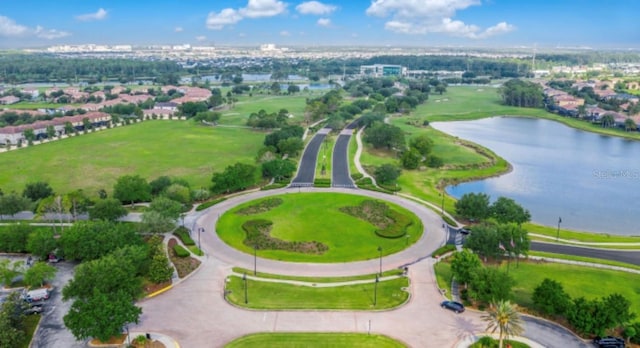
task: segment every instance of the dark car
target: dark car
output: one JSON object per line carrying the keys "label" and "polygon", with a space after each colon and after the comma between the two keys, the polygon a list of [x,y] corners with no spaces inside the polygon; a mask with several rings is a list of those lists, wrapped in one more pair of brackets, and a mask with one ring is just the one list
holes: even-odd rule
{"label": "dark car", "polygon": [[26,315],[37,314],[41,314],[43,311],[43,307],[41,306],[31,306],[23,310],[23,313]]}
{"label": "dark car", "polygon": [[594,344],[600,348],[623,348],[625,347],[625,343],[624,339],[616,337],[611,336],[607,336],[605,337],[597,337],[593,339]]}
{"label": "dark car", "polygon": [[451,310],[457,313],[461,313],[465,311],[464,305],[458,302],[454,301],[444,301],[441,303],[441,307],[447,309]]}

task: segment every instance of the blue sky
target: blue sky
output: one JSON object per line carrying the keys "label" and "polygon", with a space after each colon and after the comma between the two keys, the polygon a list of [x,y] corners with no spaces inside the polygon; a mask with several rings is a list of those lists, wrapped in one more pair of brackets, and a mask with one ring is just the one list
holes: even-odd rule
{"label": "blue sky", "polygon": [[289,0],[107,0],[21,0],[0,0],[0,48],[40,47],[61,44],[161,44],[254,45],[271,42],[281,46],[294,45],[447,46],[496,47],[531,46],[548,47],[565,46],[584,46],[596,48],[640,48],[640,0],[333,0],[311,1]]}

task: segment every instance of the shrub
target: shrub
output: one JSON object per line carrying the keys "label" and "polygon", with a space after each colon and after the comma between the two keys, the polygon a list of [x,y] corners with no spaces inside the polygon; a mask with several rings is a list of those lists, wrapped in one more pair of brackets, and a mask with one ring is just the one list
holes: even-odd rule
{"label": "shrub", "polygon": [[282,204],[283,200],[280,198],[270,198],[261,201],[255,204],[248,206],[237,211],[236,212],[237,215],[248,215],[259,214],[270,210]]}
{"label": "shrub", "polygon": [[188,257],[190,256],[190,252],[180,245],[179,244],[175,244],[173,247],[173,249],[176,255],[179,257],[183,258]]}
{"label": "shrub", "polygon": [[221,197],[221,198],[216,199],[200,204],[196,209],[196,211],[201,211],[208,208],[225,200],[227,199],[225,197]]}
{"label": "shrub", "polygon": [[0,228],[0,252],[13,253],[23,253],[27,251],[27,244],[28,236],[33,230],[32,226],[25,224],[11,224]]}
{"label": "shrub", "polygon": [[361,173],[353,173],[352,175],[351,173],[351,178],[355,181],[357,181],[363,178],[364,175]]}
{"label": "shrub", "polygon": [[182,226],[177,229],[174,233],[174,235],[178,237],[182,242],[183,244],[188,246],[195,245],[195,243],[189,234],[189,230],[186,228]]}
{"label": "shrub", "polygon": [[382,184],[380,182],[379,186],[384,189],[388,191],[395,192],[399,192],[401,189],[401,187],[397,185],[394,185]]}
{"label": "shrub", "polygon": [[199,202],[204,201],[210,198],[210,191],[207,189],[197,189],[199,190],[194,190],[192,193],[194,200]]}
{"label": "shrub", "polygon": [[369,177],[363,177],[359,179],[355,182],[359,185],[372,185],[373,183],[372,179]]}
{"label": "shrub", "polygon": [[437,249],[432,253],[432,257],[436,258],[449,252],[456,250],[456,246],[451,244],[447,244]]}
{"label": "shrub", "polygon": [[275,238],[270,235],[270,231],[272,226],[272,221],[261,219],[249,220],[242,225],[243,230],[246,232],[247,237],[244,241],[245,245],[261,250],[281,250],[311,254],[321,254],[328,250],[327,246],[320,242],[314,241],[307,242],[293,241],[286,241]]}
{"label": "shrub", "polygon": [[285,187],[289,184],[287,183],[275,183],[261,187],[261,190],[265,191],[268,190],[277,189]]}
{"label": "shrub", "polygon": [[319,178],[314,180],[314,187],[331,187],[331,179],[325,178]]}
{"label": "shrub", "polygon": [[401,237],[405,235],[408,227],[412,225],[413,223],[412,219],[408,216],[394,210],[389,209],[385,212],[385,216],[393,220],[395,222],[387,225],[385,229],[378,229],[375,233],[379,236],[385,238],[397,238]]}

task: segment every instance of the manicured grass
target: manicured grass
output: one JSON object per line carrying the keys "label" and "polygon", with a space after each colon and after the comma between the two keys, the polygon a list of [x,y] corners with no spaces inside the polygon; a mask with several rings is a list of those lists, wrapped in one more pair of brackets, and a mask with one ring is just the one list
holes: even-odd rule
{"label": "manicured grass", "polygon": [[614,266],[622,267],[631,269],[640,270],[640,266],[632,264],[602,259],[577,256],[560,254],[544,252],[533,251],[529,251],[529,256],[537,256],[549,258],[553,258],[567,260],[585,262],[607,265]]}
{"label": "manicured grass", "polygon": [[[375,279],[376,274],[341,277],[314,277],[292,276],[274,274],[258,272],[257,271],[256,276],[261,278],[287,280],[293,280],[314,283],[331,283],[358,280]],[[393,270],[383,271],[382,277],[395,276],[401,275],[404,271],[395,269]],[[233,272],[240,274],[246,273],[248,275],[253,275],[253,270],[246,269],[238,267],[234,267]]]}
{"label": "manicured grass", "polygon": [[278,112],[282,109],[287,109],[293,116],[288,122],[292,124],[301,123],[304,119],[304,110],[306,106],[306,98],[310,96],[305,93],[300,93],[292,96],[262,95],[255,94],[251,97],[245,95],[237,97],[239,101],[235,103],[233,107],[228,110],[223,111],[220,123],[226,125],[245,125],[251,113],[257,112],[262,109],[269,113]]}
{"label": "manicured grass", "polygon": [[245,336],[235,340],[225,345],[226,348],[298,348],[302,347],[315,348],[325,347],[340,348],[387,348],[406,347],[405,345],[386,336],[373,334],[341,333],[259,333]]}
{"label": "manicured grass", "polygon": [[204,255],[203,251],[199,249],[196,245],[191,245],[193,246],[187,246],[188,249],[194,254],[198,256],[202,256]]}
{"label": "manicured grass", "polygon": [[377,286],[377,304],[374,308],[374,282],[362,284],[332,287],[317,287],[303,286],[281,283],[255,281],[247,278],[247,291],[248,303],[245,305],[244,288],[244,282],[240,276],[230,276],[226,290],[231,291],[227,296],[227,300],[236,305],[256,309],[324,309],[347,310],[372,310],[393,308],[402,305],[408,298],[408,293],[401,289],[407,287],[409,283],[408,278],[401,278],[379,282]]}
{"label": "manicured grass", "polygon": [[[329,134],[324,140],[320,148],[316,164],[316,172],[315,179],[321,178],[332,179],[332,160],[333,148],[335,144],[336,140],[336,136]],[[323,163],[325,166],[325,173],[322,175],[322,171]]]}
{"label": "manicured grass", "polygon": [[378,237],[375,233],[375,226],[365,221],[340,212],[339,208],[345,206],[355,206],[370,198],[356,195],[328,193],[293,193],[280,196],[284,203],[268,212],[247,216],[236,215],[235,211],[256,203],[256,201],[248,202],[233,209],[223,215],[219,220],[216,229],[221,239],[233,247],[248,253],[253,253],[253,248],[243,244],[246,235],[241,225],[248,220],[265,219],[273,222],[271,236],[285,241],[318,241],[328,246],[328,251],[320,255],[276,250],[258,250],[258,256],[272,259],[303,262],[342,262],[371,259],[379,256],[377,249],[380,245],[383,255],[395,253],[414,243],[422,236],[423,230],[421,221],[412,213],[398,206],[388,203],[391,208],[410,216],[414,221],[407,231],[410,236],[408,242],[404,238],[392,239]]}
{"label": "manicured grass", "polygon": [[439,288],[446,290],[445,295],[447,298],[451,298],[451,283],[452,277],[451,266],[450,262],[446,261],[441,261],[436,263],[434,267],[436,276],[436,280]]}
{"label": "manicured grass", "polygon": [[0,185],[4,192],[16,191],[21,192],[27,182],[47,181],[57,193],[63,193],[82,188],[90,195],[96,195],[99,189],[111,190],[119,176],[137,174],[149,180],[164,175],[184,178],[195,188],[210,186],[211,175],[215,171],[223,171],[225,167],[237,162],[254,163],[257,151],[262,145],[264,133],[243,129],[202,127],[190,121],[147,121],[141,123],[88,134],[0,154],[0,167],[13,169],[0,172]]}
{"label": "manicured grass", "polygon": [[29,315],[25,317],[24,322],[24,330],[25,334],[23,342],[20,346],[20,348],[26,348],[30,347],[30,344],[38,324],[41,319],[41,315],[36,314],[34,315]]}
{"label": "manicured grass", "polygon": [[[567,230],[561,228],[559,235],[561,239],[573,241],[597,243],[625,243],[629,242],[634,243],[640,243],[640,236],[628,236],[614,235],[602,233],[598,233]],[[557,228],[548,226],[544,226],[528,223],[527,224],[523,224],[523,226],[528,232],[540,234],[555,238],[557,235]],[[640,249],[640,245],[634,247]],[[549,239],[540,239],[544,241]]]}
{"label": "manicured grass", "polygon": [[[518,304],[528,307],[533,305],[531,298],[533,291],[546,277],[560,282],[563,286],[565,291],[573,298],[584,296],[589,299],[602,297],[614,293],[619,293],[628,299],[631,303],[630,311],[640,314],[640,283],[636,274],[619,271],[610,270],[563,264],[548,262],[520,262],[518,268],[512,262],[509,273],[516,280],[516,285],[513,289],[515,300]],[[500,267],[506,271],[506,263]]]}

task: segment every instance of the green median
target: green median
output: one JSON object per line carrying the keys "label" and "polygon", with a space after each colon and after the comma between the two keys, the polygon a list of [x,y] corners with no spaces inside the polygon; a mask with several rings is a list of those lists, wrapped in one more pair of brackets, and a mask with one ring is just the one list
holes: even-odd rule
{"label": "green median", "polygon": [[235,340],[225,345],[226,348],[241,348],[245,347],[258,348],[269,348],[273,347],[284,348],[297,348],[301,347],[312,348],[326,347],[339,348],[386,348],[407,347],[400,342],[383,335],[374,335],[351,333],[259,333],[245,336]]}

